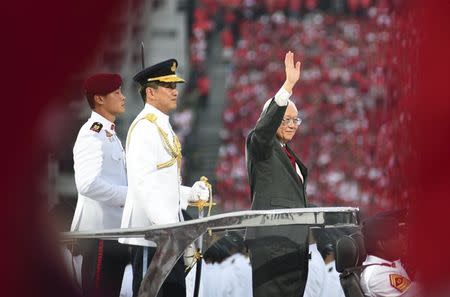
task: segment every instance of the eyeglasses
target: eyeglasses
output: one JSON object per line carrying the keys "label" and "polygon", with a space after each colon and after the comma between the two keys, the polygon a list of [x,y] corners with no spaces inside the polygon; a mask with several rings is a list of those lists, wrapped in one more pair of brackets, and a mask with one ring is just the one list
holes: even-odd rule
{"label": "eyeglasses", "polygon": [[284,118],[281,123],[284,126],[286,126],[292,123],[296,126],[298,126],[302,123],[302,119],[299,117],[295,117],[297,118]]}

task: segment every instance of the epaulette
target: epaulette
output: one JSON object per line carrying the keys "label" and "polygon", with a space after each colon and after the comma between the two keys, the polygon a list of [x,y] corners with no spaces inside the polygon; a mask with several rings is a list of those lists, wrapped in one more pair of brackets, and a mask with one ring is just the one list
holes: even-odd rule
{"label": "epaulette", "polygon": [[99,122],[94,122],[90,128],[90,130],[91,130],[98,133],[100,132],[103,126],[104,125]]}
{"label": "epaulette", "polygon": [[155,114],[151,113],[150,113],[146,115],[145,118],[146,119],[151,122],[154,123],[156,122],[157,118],[157,116]]}
{"label": "epaulette", "polygon": [[147,120],[155,125],[160,136],[162,141],[163,147],[172,158],[165,162],[157,165],[157,169],[160,169],[169,167],[176,163],[177,163],[178,167],[179,174],[180,174],[182,154],[181,153],[181,145],[176,135],[172,135],[174,136],[173,142],[170,141],[166,132],[158,125],[157,121],[157,117],[154,113],[149,113],[143,117],[133,123],[129,129],[127,138],[127,142],[126,147],[128,151],[128,146],[131,138],[131,134],[134,128],[139,121],[143,120]]}

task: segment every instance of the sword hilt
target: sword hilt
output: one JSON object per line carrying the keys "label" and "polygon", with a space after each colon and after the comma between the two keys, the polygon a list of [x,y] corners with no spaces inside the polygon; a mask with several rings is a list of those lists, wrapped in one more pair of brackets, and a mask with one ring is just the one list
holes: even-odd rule
{"label": "sword hilt", "polygon": [[[199,218],[203,218],[203,209],[208,206],[208,211],[207,216],[210,216],[212,207],[213,206],[217,204],[213,201],[212,190],[212,186],[209,182],[207,177],[205,176],[201,176],[199,181],[203,181],[207,187],[209,192],[209,196],[208,200],[204,201],[203,200],[199,200],[195,202],[191,202],[190,201],[189,206],[197,207],[199,215]],[[213,231],[209,230],[208,229],[208,233],[211,237]]]}

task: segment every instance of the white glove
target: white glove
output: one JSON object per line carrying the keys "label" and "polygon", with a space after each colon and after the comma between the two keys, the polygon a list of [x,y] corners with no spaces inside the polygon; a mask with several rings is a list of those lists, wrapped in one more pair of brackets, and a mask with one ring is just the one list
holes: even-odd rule
{"label": "white glove", "polygon": [[189,202],[195,202],[200,200],[207,201],[209,198],[209,190],[205,183],[206,182],[200,181],[196,181],[191,188],[191,196],[189,200]]}

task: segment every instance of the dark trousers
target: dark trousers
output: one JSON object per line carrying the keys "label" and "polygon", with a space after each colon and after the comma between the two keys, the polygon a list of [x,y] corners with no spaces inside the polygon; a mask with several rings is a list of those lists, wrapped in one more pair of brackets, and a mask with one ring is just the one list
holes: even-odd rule
{"label": "dark trousers", "polygon": [[[176,264],[165,280],[158,294],[158,297],[186,297],[186,291],[185,278],[183,258],[181,258]],[[132,267],[133,273],[133,297],[137,297],[138,295],[140,286],[143,279],[143,250],[148,249],[147,267],[149,267],[152,258],[157,248],[149,247],[135,246],[131,246]]]}
{"label": "dark trousers", "polygon": [[130,262],[130,257],[128,245],[123,245],[114,240],[107,240],[87,239],[80,242],[81,253],[83,257],[82,268],[82,284],[83,296],[90,297],[118,297],[120,293],[123,276],[126,265]]}
{"label": "dark trousers", "polygon": [[252,267],[253,297],[273,297],[277,296],[290,297],[295,297],[302,296],[306,282],[308,270],[308,246],[303,244],[294,244],[289,239],[285,239],[280,237],[275,240],[259,239],[249,247]]}

